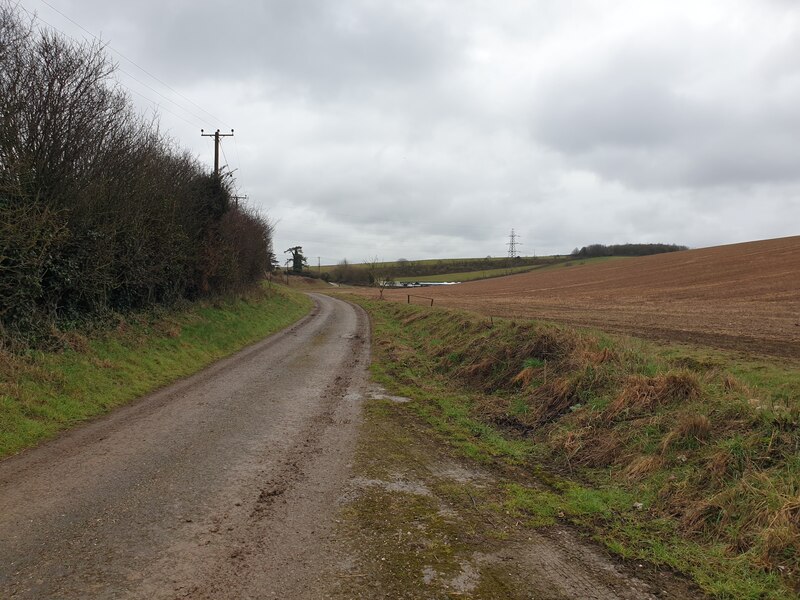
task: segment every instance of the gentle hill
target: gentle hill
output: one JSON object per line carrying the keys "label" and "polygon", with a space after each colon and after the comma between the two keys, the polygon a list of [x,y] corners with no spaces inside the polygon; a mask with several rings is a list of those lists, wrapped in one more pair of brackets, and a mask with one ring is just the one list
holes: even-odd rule
{"label": "gentle hill", "polygon": [[[800,236],[581,265],[561,265],[512,276],[473,282],[445,288],[425,289],[425,295],[435,298],[437,304],[467,309],[497,316],[541,318],[653,338],[688,342],[776,355],[800,357]],[[404,291],[390,291],[385,296],[399,300],[407,298]]]}
{"label": "gentle hill", "polygon": [[551,265],[568,260],[570,257],[556,256],[543,257],[519,257],[510,260],[506,257],[464,258],[446,259],[406,260],[404,259],[392,262],[352,263],[321,267],[318,272],[321,276],[326,277],[331,281],[359,285],[366,285],[389,278],[398,281],[456,281],[471,280]]}

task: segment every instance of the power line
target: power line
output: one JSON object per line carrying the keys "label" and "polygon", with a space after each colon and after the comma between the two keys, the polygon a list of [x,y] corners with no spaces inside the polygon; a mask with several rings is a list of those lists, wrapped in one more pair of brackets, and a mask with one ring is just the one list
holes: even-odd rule
{"label": "power line", "polygon": [[[116,83],[130,92],[139,96],[151,103],[160,110],[162,110],[182,120],[188,124],[193,126],[197,126],[197,122],[192,122],[180,115],[165,107],[157,101],[135,90],[118,79],[116,79]],[[17,5],[33,19],[42,23],[54,31],[79,44],[77,39],[52,24],[37,14],[29,10],[20,3]],[[152,88],[149,88],[180,108],[184,110],[196,119],[198,117],[186,109]],[[132,76],[128,73],[120,70],[146,87],[150,87]]]}
{"label": "power line", "polygon": [[199,121],[198,122],[202,123],[206,120],[204,118],[190,111],[185,107],[177,103],[146,83],[142,81],[123,69],[120,68],[119,71],[152,91],[184,111]]}
{"label": "power line", "polygon": [[[173,88],[168,84],[122,53],[106,43],[105,46],[125,60],[130,63],[150,77],[200,110],[207,115],[213,120],[229,127],[222,119],[220,119],[186,96]],[[79,28],[87,34],[99,42],[104,43],[101,39],[72,18],[53,6],[45,0],[39,0],[44,4]],[[191,112],[184,107],[181,107],[188,112]]]}
{"label": "power line", "polygon": [[245,183],[243,180],[242,163],[238,149],[238,144],[235,137],[233,137],[234,145],[237,161],[237,167],[239,170],[239,178],[242,183],[242,187],[246,187]]}
{"label": "power line", "polygon": [[[45,0],[39,1],[73,24],[89,36],[109,49],[147,75],[216,121],[225,124],[225,122],[208,111],[137,63],[90,31],[78,22]],[[120,72],[156,94],[185,112],[201,123],[206,119],[185,106],[170,98],[124,69],[119,68]],[[159,108],[191,125],[197,125],[179,115],[118,81],[123,87],[147,100]],[[35,15],[31,15],[46,23],[52,28],[74,40],[72,37]],[[234,142],[238,163],[237,168],[241,169],[241,160],[238,153],[238,145]],[[222,148],[225,163],[230,164]]]}
{"label": "power line", "polygon": [[224,145],[221,139],[220,140],[220,151],[222,152],[223,158],[225,162],[225,166],[229,168],[230,170],[230,165],[224,150]]}
{"label": "power line", "polygon": [[197,123],[190,121],[165,107],[159,103],[153,100],[137,91],[132,89],[118,81],[117,83],[123,87],[125,87],[128,91],[141,97],[154,105],[158,110],[162,110],[180,119],[191,126],[197,126]]}
{"label": "power line", "polygon": [[[226,166],[230,169],[230,163],[225,153],[224,149],[224,145],[220,138],[220,149],[222,153],[224,161]],[[249,196],[246,194],[236,195],[232,196],[237,202],[238,207],[238,200],[247,200]],[[239,170],[241,175],[241,165],[239,160],[239,163],[235,169],[227,171],[232,176],[235,170]],[[234,141],[234,146],[236,147],[236,136],[230,136]],[[236,191],[239,192],[241,188],[237,187]],[[238,157],[238,149],[237,151],[237,159]]]}

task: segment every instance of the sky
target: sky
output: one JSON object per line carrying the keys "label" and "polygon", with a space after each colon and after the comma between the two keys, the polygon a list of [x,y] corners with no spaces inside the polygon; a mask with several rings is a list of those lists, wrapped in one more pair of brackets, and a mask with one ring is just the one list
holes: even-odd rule
{"label": "sky", "polygon": [[275,223],[275,251],[301,244],[311,264],[423,258],[505,256],[512,227],[522,256],[560,254],[591,243],[674,243],[700,247],[800,234],[800,4],[794,0],[335,0],[137,0],[21,0],[21,5],[38,15],[42,27],[53,27],[77,39],[100,36],[119,67],[116,76],[142,112],[159,112],[162,129],[212,168],[214,144],[199,131],[236,131],[223,141],[223,165],[233,173],[238,191]]}

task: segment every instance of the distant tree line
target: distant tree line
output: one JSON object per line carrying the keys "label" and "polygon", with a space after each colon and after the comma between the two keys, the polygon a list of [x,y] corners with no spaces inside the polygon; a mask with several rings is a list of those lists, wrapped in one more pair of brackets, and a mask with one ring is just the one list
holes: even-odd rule
{"label": "distant tree line", "polygon": [[21,14],[14,2],[0,0],[0,339],[46,331],[55,324],[78,321],[110,311],[123,311],[244,289],[263,277],[272,260],[272,224],[253,210],[233,204],[228,182],[204,169],[197,160],[178,148],[160,131],[157,122],[137,115],[128,96],[113,82],[114,68],[100,43],[77,43],[52,33],[36,30]]}
{"label": "distant tree line", "polygon": [[662,244],[622,244],[612,245],[594,244],[580,248],[576,248],[572,251],[571,256],[585,258],[613,256],[641,256],[686,250],[688,250],[688,247],[674,244]]}
{"label": "distant tree line", "polygon": [[345,258],[336,265],[330,272],[326,272],[321,275],[321,278],[327,281],[332,281],[338,283],[345,283],[355,285],[372,285],[375,281],[375,276],[366,264],[355,265],[351,263]]}

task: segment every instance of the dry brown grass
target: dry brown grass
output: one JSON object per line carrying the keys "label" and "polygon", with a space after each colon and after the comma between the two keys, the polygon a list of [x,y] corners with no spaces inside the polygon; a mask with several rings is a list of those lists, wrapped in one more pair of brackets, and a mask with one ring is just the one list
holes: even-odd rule
{"label": "dry brown grass", "polygon": [[536,358],[542,360],[552,361],[562,359],[568,356],[581,346],[580,336],[576,333],[558,329],[545,328],[537,331],[526,330],[527,343],[520,347],[520,355],[527,358]]}
{"label": "dry brown grass", "polygon": [[731,391],[735,392],[739,392],[743,391],[744,386],[735,376],[729,373],[725,373],[722,377],[722,385],[724,390],[729,392]]}
{"label": "dry brown grass", "polygon": [[20,381],[25,378],[37,379],[39,381],[51,383],[61,379],[58,374],[36,364],[35,362],[24,357],[5,350],[0,349],[0,393],[6,394],[14,398],[20,398]]}
{"label": "dry brown grass", "polygon": [[479,379],[487,375],[493,371],[496,364],[496,360],[490,356],[464,367],[461,372],[465,376],[470,379]]}
{"label": "dry brown grass", "polygon": [[602,467],[612,465],[624,459],[625,447],[624,441],[618,433],[607,430],[595,430],[584,442],[580,450],[573,459],[576,464],[591,467]]}
{"label": "dry brown grass", "polygon": [[696,376],[689,371],[681,370],[651,377],[637,375],[629,377],[621,392],[605,411],[605,418],[610,421],[614,420],[625,414],[631,414],[636,415],[652,411],[659,406],[690,402],[698,399],[701,393],[701,386]]}
{"label": "dry brown grass", "polygon": [[616,351],[610,348],[605,348],[599,351],[587,351],[584,356],[587,363],[595,365],[599,365],[610,362],[620,362],[620,356]]}
{"label": "dry brown grass", "polygon": [[581,429],[569,431],[563,430],[556,430],[550,434],[548,442],[551,447],[563,453],[570,465],[576,465],[592,467],[603,467],[625,461],[625,441],[618,433],[605,429],[599,429],[589,426]]}
{"label": "dry brown grass", "polygon": [[526,367],[519,372],[512,380],[511,383],[520,385],[521,387],[525,387],[529,386],[533,378],[535,372],[534,368],[530,367]]}
{"label": "dry brown grass", "polygon": [[534,425],[552,421],[568,411],[576,402],[575,395],[576,387],[573,381],[565,377],[557,377],[537,388],[532,392],[529,402],[532,409],[526,417],[529,424]]}
{"label": "dry brown grass", "polygon": [[623,471],[624,476],[631,480],[639,480],[660,470],[664,465],[664,459],[659,455],[642,455],[633,459]]}
{"label": "dry brown grass", "polygon": [[512,424],[509,414],[510,408],[510,403],[507,398],[501,399],[488,395],[484,395],[476,399],[474,403],[472,413],[478,418],[483,421],[498,424]]}
{"label": "dry brown grass", "polygon": [[702,442],[709,439],[712,433],[712,425],[710,420],[705,415],[697,414],[687,414],[680,418],[677,425],[666,435],[662,441],[661,448],[662,453],[666,451],[669,447],[677,443],[684,442]]}
{"label": "dry brown grass", "polygon": [[428,315],[427,313],[417,312],[407,317],[401,321],[403,325],[409,325],[419,320],[426,318]]}
{"label": "dry brown grass", "polygon": [[787,499],[783,506],[777,511],[769,525],[763,532],[762,557],[766,564],[774,564],[784,559],[788,548],[792,551],[795,557],[800,557],[800,495]]}
{"label": "dry brown grass", "polygon": [[795,491],[788,495],[764,472],[748,471],[735,485],[724,489],[709,498],[702,498],[689,502],[681,521],[682,528],[687,532],[704,534],[719,539],[727,539],[730,552],[739,554],[753,550],[762,568],[780,573],[796,584],[800,583],[797,567],[800,556],[800,496]]}
{"label": "dry brown grass", "polygon": [[713,535],[727,522],[727,514],[723,506],[713,498],[696,501],[691,504],[685,513],[681,521],[682,528],[686,531],[697,533],[698,532],[704,531]]}

